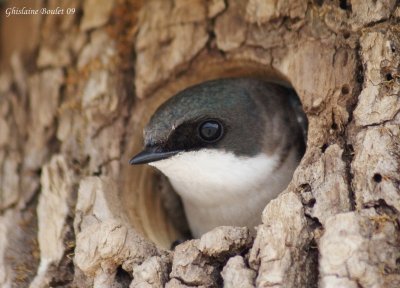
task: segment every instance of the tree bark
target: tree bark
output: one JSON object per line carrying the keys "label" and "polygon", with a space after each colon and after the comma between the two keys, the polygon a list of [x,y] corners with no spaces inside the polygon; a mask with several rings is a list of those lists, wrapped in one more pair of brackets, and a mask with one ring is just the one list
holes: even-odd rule
{"label": "tree bark", "polygon": [[[113,0],[3,2],[1,22],[0,130],[0,286],[5,287],[345,287],[400,287],[400,73],[400,8],[397,0],[300,1],[296,0],[163,0],[141,1]],[[164,178],[148,167],[131,167],[127,161],[142,145],[142,129],[157,106],[180,90],[194,84],[217,78],[240,76],[258,77],[286,82],[297,91],[309,121],[307,150],[288,187],[281,195],[266,206],[254,240],[246,227],[219,227],[196,239],[184,242],[171,251],[169,245],[186,234],[187,230],[178,199]],[[6,7],[75,8],[75,13],[58,15],[6,15]]]}

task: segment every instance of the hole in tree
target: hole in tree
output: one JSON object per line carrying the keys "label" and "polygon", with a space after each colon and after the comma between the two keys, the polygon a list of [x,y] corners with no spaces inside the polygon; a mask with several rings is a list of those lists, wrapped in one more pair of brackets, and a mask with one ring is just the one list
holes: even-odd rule
{"label": "hole in tree", "polygon": [[373,176],[373,178],[374,182],[379,183],[382,181],[382,177],[381,174],[377,173],[376,172]]}
{"label": "hole in tree", "polygon": [[343,30],[343,35],[344,39],[348,39],[351,35],[351,33],[349,31],[345,30],[344,32]]}
{"label": "hole in tree", "polygon": [[[180,214],[175,215],[176,219],[181,219],[188,215],[185,210],[193,211],[193,209],[186,208],[184,198],[174,183],[171,176],[165,177],[164,171],[159,172],[158,170],[151,168],[147,165],[140,165],[127,168],[127,177],[130,188],[125,190],[126,198],[127,202],[132,198],[130,192],[139,190],[140,196],[136,199],[143,199],[142,205],[137,201],[135,202],[131,201],[131,207],[136,204],[141,209],[142,207],[146,208],[132,214],[131,218],[135,219],[140,218],[146,219],[145,228],[143,233],[156,243],[165,248],[171,248],[171,244],[175,241],[185,240],[191,237],[190,233],[185,233],[185,225],[179,224],[177,221],[171,220],[174,216],[171,215],[180,210]],[[277,103],[282,103],[282,97],[286,99],[283,102],[286,107],[281,115],[284,119],[285,125],[280,125],[276,126],[275,131],[277,138],[281,138],[280,136],[284,131],[288,131],[289,138],[293,137],[292,142],[288,147],[292,147],[296,146],[296,153],[288,155],[281,159],[295,159],[296,163],[290,171],[292,173],[301,159],[305,151],[305,147],[308,123],[303,111],[299,98],[294,90],[287,81],[282,81],[283,77],[273,77],[266,79],[264,72],[259,74],[259,72],[251,73],[242,68],[234,69],[230,68],[228,72],[224,72],[218,77],[212,79],[225,79],[227,73],[238,73],[239,75],[233,75],[234,79],[233,83],[237,83],[240,79],[241,74],[236,71],[247,71],[241,75],[257,75],[253,79],[263,82],[272,82],[276,87],[273,93],[282,93],[284,94]],[[228,138],[226,133],[221,139],[225,139],[230,141],[222,143],[223,150],[232,151],[233,155],[239,155],[239,158],[250,158],[256,155],[266,147],[262,148],[258,146],[261,141],[256,141],[254,135],[258,135],[260,139],[271,139],[264,134],[271,132],[271,130],[256,122],[253,124],[251,119],[257,109],[261,109],[260,105],[269,104],[271,95],[265,92],[269,89],[257,89],[256,93],[261,93],[261,101],[257,101],[257,105],[249,105],[254,108],[249,109],[245,112],[235,113],[235,117],[240,116],[240,125],[241,129],[246,128],[241,132],[234,133],[235,137]],[[164,89],[158,90],[153,96],[146,99],[147,103],[145,107],[151,107],[142,113],[142,118],[138,114],[138,119],[143,119],[140,126],[138,124],[139,129],[133,133],[132,139],[140,139],[142,135],[142,128],[146,126],[150,118],[159,107],[168,101],[172,97],[181,91],[189,89],[196,83],[203,84],[210,80],[210,75],[202,76],[207,81],[201,82],[202,81],[191,82],[189,86],[184,84],[176,85],[176,79],[174,85],[171,84],[172,89]],[[290,173],[277,190],[275,197],[279,195],[287,186],[291,180],[292,175]],[[280,113],[280,110],[273,100],[271,107],[268,111],[268,117]],[[143,149],[143,141],[133,144],[132,154],[127,157],[132,156]],[[224,207],[225,203],[230,201],[214,199],[212,193],[205,198],[215,203],[222,201],[221,207]],[[262,200],[258,201],[262,204],[259,212],[255,218],[261,219],[261,212],[267,204],[269,200]],[[197,125],[192,126],[188,125],[181,131],[199,131]],[[234,150],[227,148],[229,143],[233,139],[240,139],[236,142]],[[217,226],[227,225],[240,226],[246,226],[241,223],[219,223]],[[215,110],[223,116],[230,112],[224,111],[223,107],[219,107]],[[230,176],[218,175],[218,179],[223,179],[224,182],[228,183],[232,180],[227,178]],[[196,180],[196,184],[188,185],[188,189],[195,190],[200,182]],[[233,125],[224,127],[223,131],[230,133]],[[275,150],[283,153],[292,152],[290,148],[288,152],[287,148]],[[173,208],[180,206],[173,203],[182,202],[186,209],[178,208]],[[288,117],[291,123],[296,123],[296,130],[291,125],[287,126]],[[188,145],[184,144],[181,148],[190,150],[191,140]],[[201,181],[203,182],[210,178],[206,175],[202,175]],[[247,141],[251,142],[251,148],[244,147]],[[201,150],[204,147],[200,146],[192,150],[193,152]],[[239,207],[243,206],[241,202],[246,201],[245,197],[238,202]],[[173,144],[178,142],[171,141],[166,147],[171,148]],[[206,143],[209,149],[213,148],[213,143]],[[174,196],[166,196],[170,200],[165,200],[163,193]],[[159,212],[161,206],[166,212],[163,214]],[[162,91],[174,91],[168,95]],[[177,131],[182,128],[178,125],[174,128]],[[218,192],[213,195],[221,195],[221,188]],[[181,169],[181,171],[190,171],[189,167],[188,169]],[[192,180],[197,174],[189,176]],[[247,226],[254,227],[256,225],[252,223]],[[212,160],[216,157],[208,157],[207,159]],[[185,73],[179,77],[186,78]],[[187,137],[179,137],[179,139],[187,139]],[[189,161],[186,163],[197,163],[194,161]],[[261,119],[264,117],[255,117],[255,119]],[[245,179],[238,179],[241,181],[248,181]],[[213,115],[213,118],[218,118],[217,115]],[[246,133],[251,134],[251,136],[246,136]],[[132,176],[133,169],[136,173]],[[216,220],[217,217],[210,217]],[[233,76],[228,74],[228,78]],[[181,152],[181,156],[186,152]],[[229,221],[233,217],[228,217]],[[219,136],[214,139],[220,139]],[[197,238],[198,235],[192,235]],[[240,140],[241,136],[244,140]],[[244,175],[242,173],[236,175]],[[282,166],[282,169],[287,169]],[[233,168],[228,168],[227,171]],[[189,128],[196,128],[191,130]],[[243,149],[246,151],[239,151]],[[208,214],[213,213],[209,211]],[[223,120],[221,123],[225,123]],[[228,192],[230,189],[226,189]],[[197,193],[199,196],[201,193]],[[171,110],[178,111],[173,109]]]}

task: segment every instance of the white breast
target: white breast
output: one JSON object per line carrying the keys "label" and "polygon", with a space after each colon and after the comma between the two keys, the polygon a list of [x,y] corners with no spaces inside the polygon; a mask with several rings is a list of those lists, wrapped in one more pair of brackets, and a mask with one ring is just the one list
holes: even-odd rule
{"label": "white breast", "polygon": [[[181,196],[192,233],[197,237],[215,227],[224,225],[245,226],[252,228],[260,222],[262,210],[270,200],[277,196],[287,185],[297,164],[294,159],[290,159],[290,165],[282,165],[279,171],[275,171],[279,161],[277,156],[270,157],[263,153],[253,157],[239,157],[231,153],[209,149],[203,149],[199,151],[184,152],[167,159],[151,163],[149,164],[154,166],[167,176],[177,193]],[[289,155],[288,159],[295,157]]]}

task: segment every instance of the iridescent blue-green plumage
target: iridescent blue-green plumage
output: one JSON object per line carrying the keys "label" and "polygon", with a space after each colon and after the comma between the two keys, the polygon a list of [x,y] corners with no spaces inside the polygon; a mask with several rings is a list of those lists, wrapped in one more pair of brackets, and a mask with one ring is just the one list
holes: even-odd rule
{"label": "iridescent blue-green plumage", "polygon": [[[284,136],[282,125],[286,126],[285,129],[297,131],[299,125],[294,116],[295,112],[290,104],[290,90],[277,84],[265,82],[261,80],[248,78],[222,79],[206,82],[186,89],[171,98],[160,106],[152,117],[145,130],[145,146],[151,146],[157,144],[175,145],[179,143],[168,143],[168,141],[173,142],[173,133],[182,125],[197,124],[206,119],[219,119],[223,116],[222,120],[226,131],[224,138],[217,143],[205,146],[231,151],[238,155],[254,155],[263,149],[264,141],[269,142],[273,146],[278,145],[279,139]],[[193,144],[194,147],[187,146],[187,150],[195,150],[204,147]],[[296,138],[296,134],[290,133],[290,137]],[[279,117],[280,121],[274,121],[275,117]],[[187,135],[192,139],[196,135]],[[299,141],[301,137],[294,140]],[[190,142],[190,138],[185,140]],[[191,132],[196,133],[195,129]]]}

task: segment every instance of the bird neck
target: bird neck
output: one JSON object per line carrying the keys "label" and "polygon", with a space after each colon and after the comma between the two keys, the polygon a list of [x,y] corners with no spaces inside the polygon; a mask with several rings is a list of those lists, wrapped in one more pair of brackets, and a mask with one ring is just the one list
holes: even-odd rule
{"label": "bird neck", "polygon": [[215,227],[223,225],[249,226],[258,224],[261,212],[267,203],[285,189],[292,176],[294,170],[298,163],[296,150],[292,149],[284,162],[280,161],[281,155],[268,155],[261,153],[253,157],[240,157],[228,152],[209,149],[204,149],[199,151],[185,152],[165,160],[154,162],[153,165],[163,172],[169,179],[176,192],[181,196],[190,227],[195,237]]}

